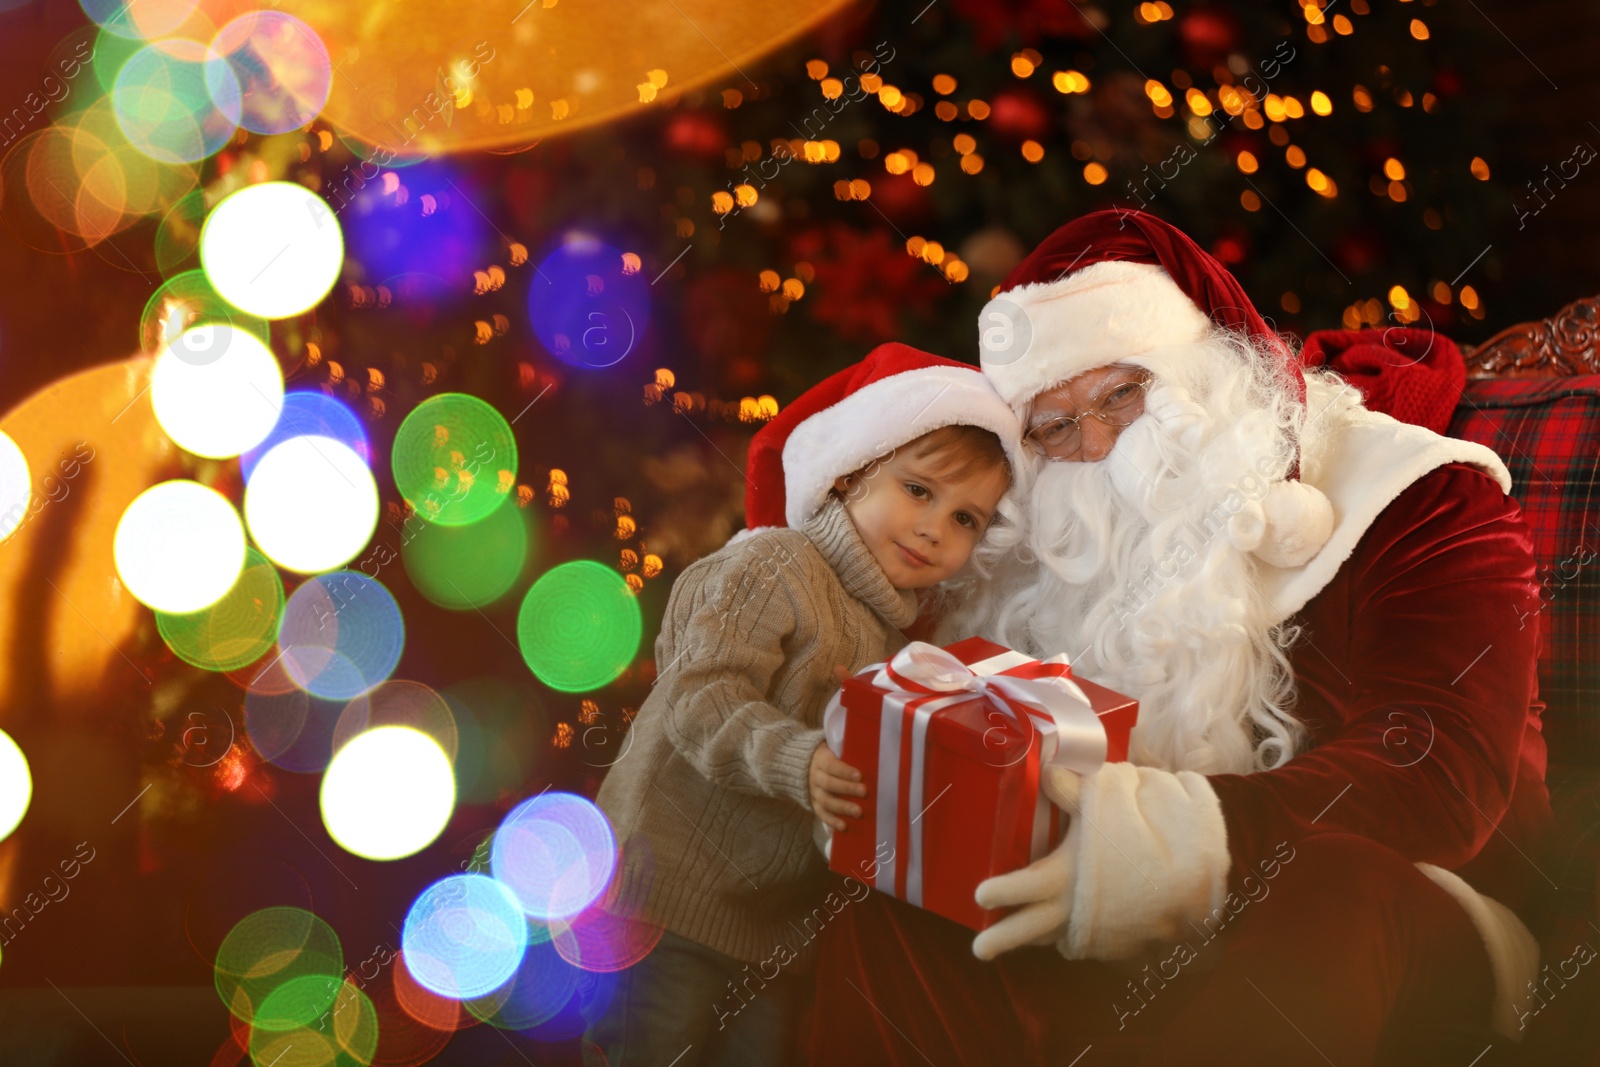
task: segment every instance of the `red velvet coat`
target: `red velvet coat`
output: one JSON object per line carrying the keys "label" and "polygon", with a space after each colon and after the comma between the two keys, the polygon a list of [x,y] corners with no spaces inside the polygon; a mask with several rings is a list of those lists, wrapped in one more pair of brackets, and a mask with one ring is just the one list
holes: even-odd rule
{"label": "red velvet coat", "polygon": [[1273,772],[1209,777],[1222,805],[1233,861],[1230,888],[1281,841],[1327,832],[1360,833],[1411,859],[1459,871],[1473,886],[1523,915],[1543,878],[1532,864],[1535,842],[1551,820],[1537,686],[1538,598],[1532,540],[1518,504],[1479,469],[1454,463],[1424,476],[1402,493],[1367,530],[1351,557],[1295,618],[1303,633],[1291,656],[1298,687],[1297,717],[1311,730],[1313,746]]}

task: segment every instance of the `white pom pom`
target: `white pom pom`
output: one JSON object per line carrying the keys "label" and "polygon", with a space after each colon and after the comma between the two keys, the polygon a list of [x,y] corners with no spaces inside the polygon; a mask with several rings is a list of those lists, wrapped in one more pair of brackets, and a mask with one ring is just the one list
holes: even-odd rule
{"label": "white pom pom", "polygon": [[1283,481],[1273,486],[1264,500],[1266,530],[1261,542],[1253,551],[1264,563],[1281,568],[1299,567],[1310,561],[1323,547],[1331,535],[1335,519],[1331,503],[1321,491],[1301,481]]}
{"label": "white pom pom", "polygon": [[1247,500],[1238,512],[1228,519],[1228,536],[1235,548],[1242,552],[1252,552],[1261,542],[1265,533],[1267,523],[1265,509],[1259,501]]}

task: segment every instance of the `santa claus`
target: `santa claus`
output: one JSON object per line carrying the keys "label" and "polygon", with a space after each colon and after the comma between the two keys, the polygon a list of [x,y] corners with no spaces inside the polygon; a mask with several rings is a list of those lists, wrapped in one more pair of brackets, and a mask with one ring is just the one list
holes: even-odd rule
{"label": "santa claus", "polygon": [[1399,397],[1406,416],[1441,428],[1460,391],[1459,355],[1441,337],[1425,364],[1455,357],[1443,390],[1415,391],[1424,371],[1372,332],[1365,378],[1306,368],[1335,346],[1322,337],[1299,356],[1273,332],[1221,264],[1172,227],[1144,213],[1098,212],[1060,228],[1009,275],[979,320],[983,371],[1022,420],[1031,458],[1018,483],[1027,520],[943,607],[938,641],[979,634],[1037,656],[1068,652],[1078,673],[1141,700],[1130,757],[1085,777],[1051,767],[1045,789],[1072,819],[1063,844],[1039,863],[981,884],[979,904],[1016,909],[976,938],[964,963],[953,952],[972,936],[897,902],[876,899],[825,947],[823,973],[856,986],[818,1001],[853,1039],[830,1050],[847,1060],[981,1062],[1040,1053],[1064,1063],[1093,1043],[1101,1056],[1122,1042],[1146,1062],[1355,1064],[1465,1053],[1464,1064],[1500,1035],[1516,1040],[1531,1008],[1539,948],[1523,921],[1542,878],[1529,858],[1550,816],[1536,686],[1535,560],[1505,466],[1490,450],[1372,410],[1363,398]]}

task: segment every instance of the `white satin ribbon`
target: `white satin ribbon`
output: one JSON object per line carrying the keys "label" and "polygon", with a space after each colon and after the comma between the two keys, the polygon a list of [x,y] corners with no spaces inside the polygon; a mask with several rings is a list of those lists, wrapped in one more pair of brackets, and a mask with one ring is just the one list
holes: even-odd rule
{"label": "white satin ribbon", "polygon": [[[1090,774],[1106,761],[1106,734],[1087,697],[1070,678],[1057,674],[1030,680],[997,673],[1035,661],[1021,653],[1009,652],[969,666],[943,648],[924,642],[912,642],[888,661],[864,669],[874,672],[870,685],[884,693],[880,732],[876,803],[877,845],[894,844],[899,813],[900,755],[908,703],[926,697],[911,715],[911,761],[908,797],[920,804],[925,797],[925,742],[932,714],[981,694],[1026,731],[1037,729],[1041,736],[1041,762],[1061,764],[1083,775]],[[906,902],[922,905],[923,837],[919,820],[926,808],[912,817],[906,883]],[[846,718],[840,694],[836,692],[824,714],[825,739],[834,752],[842,752]],[[1033,851],[1041,855],[1048,842],[1049,803],[1041,794],[1035,813],[1032,840]],[[896,859],[879,865],[875,885],[881,890],[894,894]],[[1060,654],[1041,663],[1067,665],[1067,658]]]}

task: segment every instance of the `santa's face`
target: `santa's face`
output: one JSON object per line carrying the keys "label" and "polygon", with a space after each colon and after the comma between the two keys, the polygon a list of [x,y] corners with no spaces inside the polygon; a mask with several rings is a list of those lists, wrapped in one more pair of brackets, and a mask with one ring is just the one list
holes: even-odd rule
{"label": "santa's face", "polygon": [[1144,413],[1144,394],[1152,378],[1143,368],[1121,363],[1085,371],[1043,392],[1031,402],[1025,426],[1024,440],[1036,453],[1052,460],[1097,462],[1110,453],[1122,431]]}
{"label": "santa's face", "polygon": [[964,566],[992,518],[1009,481],[1002,467],[988,466],[959,479],[940,472],[936,456],[918,456],[899,452],[865,470],[839,479],[835,487],[843,494],[847,511],[861,539],[896,589],[928,588],[951,577]]}
{"label": "santa's face", "polygon": [[1280,385],[1270,358],[1221,335],[1201,343],[1141,355],[1141,367],[1115,365],[1086,372],[1034,400],[1027,425],[1083,414],[1110,391],[1148,376],[1140,415],[1102,435],[1093,418],[1082,418],[1081,462],[1052,462],[1040,457],[1024,477],[1025,552],[985,590],[978,586],[970,613],[955,616],[961,631],[941,630],[950,637],[976,632],[1035,655],[1068,654],[1085,676],[1141,699],[1140,725],[1133,737],[1137,760],[1172,769],[1245,772],[1293,750],[1292,683],[1276,620],[1258,582],[1248,534],[1261,522],[1265,491],[1287,468],[1298,400]]}

